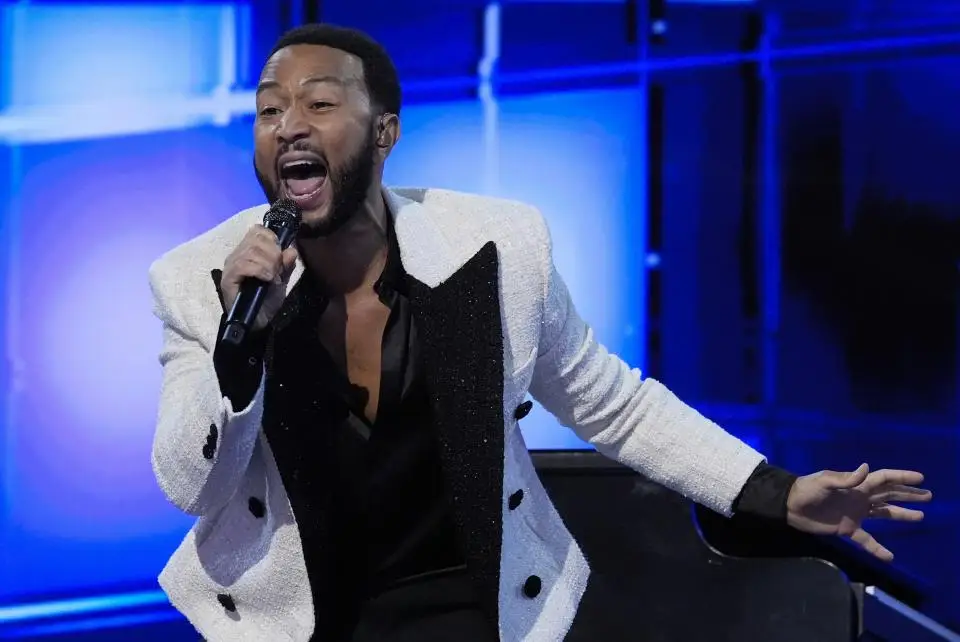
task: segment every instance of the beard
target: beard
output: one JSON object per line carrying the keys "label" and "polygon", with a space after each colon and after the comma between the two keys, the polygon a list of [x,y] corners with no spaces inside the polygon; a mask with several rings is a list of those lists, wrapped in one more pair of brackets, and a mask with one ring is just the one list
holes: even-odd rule
{"label": "beard", "polygon": [[[374,175],[375,138],[371,127],[359,150],[338,167],[327,164],[328,172],[327,179],[331,195],[328,215],[319,220],[303,221],[299,229],[298,237],[302,239],[310,239],[328,236],[334,233],[355,216],[363,206],[372,183]],[[280,181],[272,182],[253,163],[257,179],[269,203],[274,204],[281,196]],[[295,143],[291,148],[297,151],[308,151],[316,153],[326,160],[319,151],[307,145]]]}

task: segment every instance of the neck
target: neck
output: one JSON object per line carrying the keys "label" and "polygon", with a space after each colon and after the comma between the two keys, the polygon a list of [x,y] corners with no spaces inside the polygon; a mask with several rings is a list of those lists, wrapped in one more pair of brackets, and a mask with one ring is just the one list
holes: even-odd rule
{"label": "neck", "polygon": [[330,295],[348,295],[372,287],[382,273],[388,252],[387,237],[387,209],[379,186],[374,184],[359,211],[354,213],[346,223],[330,236],[299,241],[298,248],[307,269]]}

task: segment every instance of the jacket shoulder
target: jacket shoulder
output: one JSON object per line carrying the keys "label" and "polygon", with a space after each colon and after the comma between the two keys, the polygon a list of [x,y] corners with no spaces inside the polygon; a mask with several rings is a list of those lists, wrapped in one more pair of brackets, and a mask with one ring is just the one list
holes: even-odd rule
{"label": "jacket shoulder", "polygon": [[435,221],[454,237],[458,234],[469,233],[494,241],[501,249],[512,248],[529,250],[534,246],[550,247],[549,233],[545,219],[537,207],[518,200],[433,188],[401,188],[394,191],[400,196],[422,204],[437,215]]}
{"label": "jacket shoulder", "polygon": [[151,282],[172,278],[175,274],[178,279],[189,279],[193,274],[202,275],[207,279],[211,269],[221,268],[226,257],[240,241],[252,225],[262,220],[264,213],[268,210],[268,205],[259,205],[241,211],[209,230],[173,248],[162,255],[151,264],[149,271]]}

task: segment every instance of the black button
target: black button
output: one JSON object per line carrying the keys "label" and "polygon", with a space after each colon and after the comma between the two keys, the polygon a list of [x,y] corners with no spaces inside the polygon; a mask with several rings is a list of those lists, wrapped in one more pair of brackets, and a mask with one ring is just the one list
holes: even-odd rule
{"label": "black button", "polygon": [[218,430],[216,424],[211,424],[209,433],[205,445],[202,450],[203,457],[209,460],[213,459],[217,443],[218,435]]}
{"label": "black button", "polygon": [[524,583],[523,588],[523,592],[525,596],[532,599],[538,596],[542,588],[542,581],[537,575],[530,575]]}
{"label": "black button", "polygon": [[249,357],[248,360],[248,365],[252,367],[256,366],[260,363],[256,357]]}
{"label": "black button", "polygon": [[250,497],[248,501],[248,508],[251,513],[257,518],[262,518],[265,514],[265,507],[263,502],[259,499],[255,497]]}
{"label": "black button", "polygon": [[515,510],[521,503],[525,494],[521,488],[510,495],[508,499],[508,506],[509,510]]}
{"label": "black button", "polygon": [[224,594],[217,594],[217,600],[226,611],[231,612],[236,612],[236,606],[233,599],[230,595]]}
{"label": "black button", "polygon": [[520,420],[526,417],[532,409],[533,403],[528,400],[520,404],[516,409],[514,416],[516,420]]}

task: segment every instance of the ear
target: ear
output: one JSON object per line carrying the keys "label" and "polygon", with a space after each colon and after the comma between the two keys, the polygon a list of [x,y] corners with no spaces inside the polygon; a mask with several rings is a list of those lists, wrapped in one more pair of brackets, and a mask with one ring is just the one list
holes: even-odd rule
{"label": "ear", "polygon": [[386,113],[379,117],[375,134],[376,138],[376,146],[380,152],[382,159],[388,157],[393,148],[399,140],[401,135],[401,129],[399,117],[395,114],[391,113]]}

